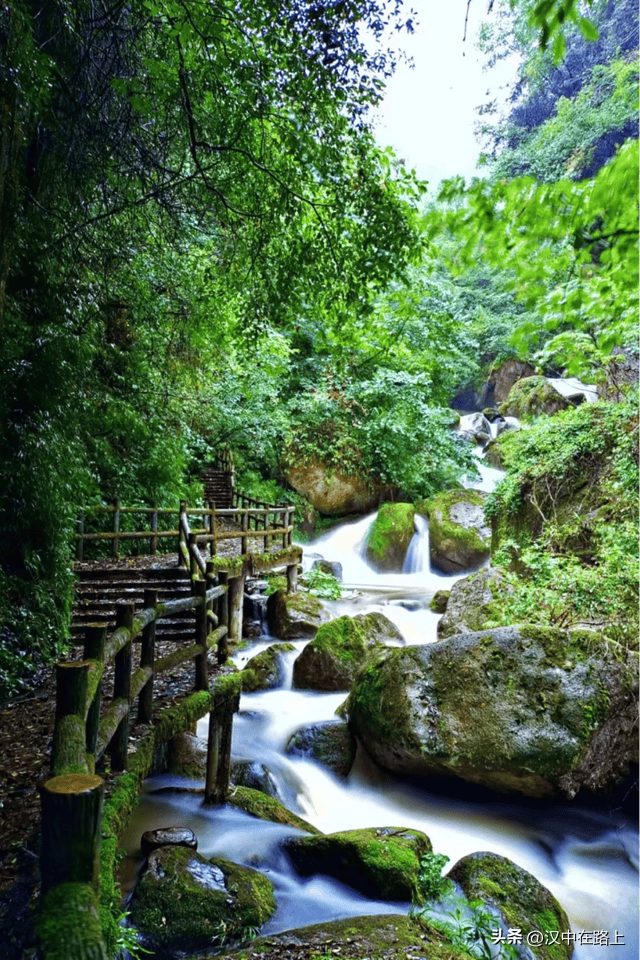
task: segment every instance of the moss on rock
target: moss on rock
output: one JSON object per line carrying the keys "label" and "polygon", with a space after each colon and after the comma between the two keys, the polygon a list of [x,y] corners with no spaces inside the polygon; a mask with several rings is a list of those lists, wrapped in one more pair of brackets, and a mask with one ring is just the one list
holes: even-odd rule
{"label": "moss on rock", "polygon": [[378,572],[401,572],[410,543],[414,533],[414,523],[415,509],[413,505],[408,503],[386,503],[381,506],[368,534],[365,554],[367,562]]}
{"label": "moss on rock", "polygon": [[319,830],[305,820],[286,808],[280,801],[261,792],[247,787],[237,786],[228,795],[226,801],[229,805],[236,807],[257,818],[276,823],[285,824],[312,834],[322,834]]}
{"label": "moss on rock", "polygon": [[282,654],[296,650],[292,643],[282,643],[272,645],[249,660],[243,672],[243,691],[252,692],[276,688],[282,683],[283,675]]}
{"label": "moss on rock", "polygon": [[240,936],[244,930],[261,926],[276,909],[272,883],[262,873],[220,858],[208,860],[191,850],[179,847],[163,847],[150,855],[147,867],[131,901],[131,920],[154,949],[175,950],[204,949],[218,936]]}
{"label": "moss on rock", "polygon": [[292,838],[285,841],[285,848],[297,871],[306,877],[317,872],[348,880],[357,889],[370,898],[400,901],[411,901],[419,898],[421,892],[418,876],[421,858],[432,849],[429,838],[419,831],[397,827],[380,827],[346,831],[319,837]]}
{"label": "moss on rock", "polygon": [[[478,852],[462,858],[447,875],[461,885],[466,896],[470,899],[479,899],[501,911],[508,927],[521,930],[525,942],[529,932],[538,931],[544,934],[544,942],[531,948],[537,960],[567,960],[573,954],[573,943],[562,941],[560,934],[571,929],[566,912],[553,895],[533,875],[506,858],[490,852]],[[553,934],[558,934],[556,943]]]}
{"label": "moss on rock", "polygon": [[356,742],[345,721],[337,720],[331,720],[307,725],[293,734],[287,745],[286,751],[289,755],[310,757],[318,763],[328,768],[338,776],[347,777],[355,758],[356,748]]}
{"label": "moss on rock", "polygon": [[544,376],[531,376],[516,381],[511,388],[507,397],[499,406],[499,412],[501,416],[513,416],[524,422],[530,421],[541,415],[553,415],[572,406],[569,401],[556,391]]}
{"label": "moss on rock", "polygon": [[486,495],[479,491],[461,489],[442,492],[430,500],[425,507],[429,520],[430,555],[432,565],[445,573],[455,573],[476,568],[489,558],[491,530],[485,522],[483,506]]}

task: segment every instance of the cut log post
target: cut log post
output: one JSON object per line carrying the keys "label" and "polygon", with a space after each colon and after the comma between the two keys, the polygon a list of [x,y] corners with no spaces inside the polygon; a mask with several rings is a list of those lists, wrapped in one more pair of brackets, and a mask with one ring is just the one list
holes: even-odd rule
{"label": "cut log post", "polygon": [[282,537],[282,545],[283,549],[286,549],[288,544],[287,523],[288,511],[286,507],[282,511],[282,524],[283,528]]}
{"label": "cut log post", "polygon": [[91,666],[87,661],[76,661],[56,665],[56,717],[53,740],[52,755],[52,771],[55,775],[73,771],[92,773],[86,751],[86,731],[85,716],[89,673]]}
{"label": "cut log post", "polygon": [[244,509],[241,519],[241,528],[243,532],[243,536],[241,538],[241,554],[246,556],[247,550],[247,542],[246,531],[248,530],[249,518],[249,513],[248,509]]}
{"label": "cut log post", "polygon": [[119,554],[119,535],[118,537],[120,526],[120,504],[117,498],[114,502],[114,536],[112,546],[112,554],[114,558],[118,558]]}
{"label": "cut log post", "polygon": [[[155,656],[156,621],[153,620],[143,628],[141,644],[140,666],[153,668]],[[145,724],[150,723],[152,718],[153,700],[153,674],[140,692],[138,703],[137,722]],[[156,590],[144,590],[144,609],[156,607],[158,595]]]}
{"label": "cut log post", "polygon": [[298,567],[297,563],[287,565],[287,592],[294,595],[297,591]]}
{"label": "cut log post", "polygon": [[228,585],[229,589],[228,593],[229,599],[229,640],[239,642],[242,638],[243,609],[244,593],[244,576],[229,577]]}
{"label": "cut log post", "polygon": [[76,541],[76,561],[83,561],[83,548],[84,542],[85,520],[85,516],[83,512],[78,519],[77,524],[77,531],[79,535]]}
{"label": "cut log post", "polygon": [[42,847],[41,856],[41,890],[43,896],[53,887],[66,882],[89,883],[98,893],[99,877],[99,860],[103,790],[104,785],[101,777],[91,774],[74,773],[52,778],[40,788],[42,817],[41,822]]}
{"label": "cut log post", "polygon": [[[86,629],[84,647],[84,660],[93,660],[100,663],[104,662],[105,647],[107,624],[89,624]],[[86,750],[95,755],[98,737],[103,680],[99,680],[95,693],[87,714],[86,731]]]}
{"label": "cut log post", "polygon": [[[218,622],[220,626],[229,626],[229,601],[228,592],[226,592],[218,598],[218,609],[217,607]],[[217,653],[217,660],[219,664],[223,664],[227,662],[229,652],[228,649],[228,635],[225,634],[218,642]],[[226,571],[219,571],[217,578],[219,585],[224,586],[228,584],[228,575]]]}
{"label": "cut log post", "polygon": [[219,763],[220,745],[220,728],[217,720],[216,711],[212,710],[209,715],[209,724],[207,744],[207,759],[204,804],[213,804],[219,802],[216,798],[216,787]]}
{"label": "cut log post", "polygon": [[[113,699],[130,700],[131,676],[132,643],[130,639],[115,656],[114,689]],[[111,743],[111,769],[118,772],[126,769],[129,729],[129,718],[128,713],[120,722]],[[124,627],[131,632],[134,612],[134,605],[130,603],[118,603],[116,607],[116,629]]]}
{"label": "cut log post", "polygon": [[201,579],[194,582],[195,595],[202,601],[195,609],[195,642],[202,647],[202,653],[197,656],[195,662],[195,691],[209,690],[208,680],[207,647],[208,622],[206,612],[205,596],[207,585],[206,581]]}

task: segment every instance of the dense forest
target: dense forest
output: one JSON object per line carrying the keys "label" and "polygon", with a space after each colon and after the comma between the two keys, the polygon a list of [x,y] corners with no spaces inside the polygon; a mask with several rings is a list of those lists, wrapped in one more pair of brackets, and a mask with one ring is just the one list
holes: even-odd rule
{"label": "dense forest", "polygon": [[[142,3],[17,1],[0,9],[0,348],[2,371],[0,390],[0,670],[3,696],[12,695],[66,645],[73,587],[70,561],[76,520],[82,508],[111,501],[168,505],[202,496],[197,477],[216,449],[233,450],[239,485],[256,495],[301,501],[284,479],[290,457],[314,453],[416,501],[452,484],[473,468],[469,448],[451,432],[450,400],[462,387],[481,383],[493,365],[513,356],[528,359],[541,371],[611,385],[620,356],[637,354],[637,80],[638,18],[630,0],[594,0],[583,17],[574,0],[537,5],[530,0],[494,3],[481,38],[489,64],[515,48],[522,60],[506,115],[483,113],[483,176],[467,184],[458,178],[428,190],[372,133],[371,114],[397,61],[383,37],[412,29],[413,14],[397,0],[259,0],[249,3],[152,0]],[[607,526],[588,565],[530,550],[527,561],[535,573],[518,602],[535,609],[559,571],[576,594],[604,590],[598,612],[627,603],[635,576],[629,558],[635,535],[633,397],[614,396],[626,415],[603,413],[597,424],[576,421],[562,438],[537,434],[510,454],[522,472],[557,452],[559,473],[595,430],[625,451],[609,479],[625,507]],[[547,523],[542,543],[552,548],[557,531]],[[592,557],[613,557],[604,576]]]}

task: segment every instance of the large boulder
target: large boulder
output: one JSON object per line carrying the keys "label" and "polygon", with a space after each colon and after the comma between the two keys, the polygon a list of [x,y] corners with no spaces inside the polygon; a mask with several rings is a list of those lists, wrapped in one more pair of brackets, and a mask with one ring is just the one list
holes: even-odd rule
{"label": "large boulder", "polygon": [[165,772],[192,779],[201,780],[206,779],[207,757],[207,741],[189,732],[180,732],[167,743]]}
{"label": "large boulder", "polygon": [[[461,886],[466,897],[470,900],[478,899],[501,912],[506,929],[516,929],[521,932],[523,944],[529,944],[531,953],[539,960],[567,960],[572,955],[574,947],[571,941],[562,939],[562,933],[570,930],[569,920],[563,908],[553,895],[531,874],[508,859],[490,852],[478,852],[461,858],[447,876]],[[528,949],[520,947],[517,955],[524,960],[531,955]],[[534,940],[529,939],[528,934],[533,934]]]}
{"label": "large boulder", "polygon": [[376,508],[384,491],[355,474],[339,468],[334,464],[328,464],[316,457],[301,463],[283,463],[283,474],[288,483],[318,511],[323,515],[336,516],[357,513],[366,513]]}
{"label": "large boulder", "polygon": [[487,444],[491,439],[491,426],[489,420],[485,417],[484,413],[478,412],[463,416],[460,420],[459,433],[466,439],[472,442],[481,444],[483,446]]}
{"label": "large boulder", "polygon": [[306,725],[292,735],[286,747],[287,754],[300,757],[307,757],[328,768],[339,777],[343,778],[347,776],[353,764],[356,752],[356,741],[347,724],[344,720],[335,719]]}
{"label": "large boulder", "polygon": [[372,650],[390,641],[404,642],[402,636],[395,626],[383,614],[373,613],[354,617],[342,616],[322,625],[319,629],[316,637],[304,649],[294,663],[293,672],[293,688],[327,691],[347,691],[353,682],[358,670]]}
{"label": "large boulder", "polygon": [[571,798],[581,789],[599,791],[619,781],[637,758],[637,667],[631,654],[615,653],[591,631],[564,631],[527,625],[506,627],[455,636],[431,645],[377,651],[360,671],[345,706],[354,733],[377,762],[392,771],[404,774],[448,774],[504,792],[517,792],[534,797],[561,795]]}
{"label": "large boulder", "polygon": [[282,685],[284,675],[283,654],[296,650],[294,645],[290,643],[280,643],[271,645],[250,659],[243,670],[242,681],[243,692],[254,692],[260,690],[274,689]]}
{"label": "large boulder", "polygon": [[281,798],[276,779],[268,768],[259,762],[245,759],[233,759],[230,766],[230,783],[236,786],[246,787],[263,793],[270,797],[281,800]]}
{"label": "large boulder", "polygon": [[385,503],[380,508],[374,521],[370,527],[365,546],[365,559],[378,572],[401,572],[408,549],[414,534],[415,507],[409,503]]}
{"label": "large boulder", "polygon": [[429,500],[425,507],[429,520],[430,553],[432,566],[445,573],[457,573],[479,567],[489,559],[491,536],[491,528],[485,523],[483,505],[486,494],[480,491],[462,489],[446,491]]}
{"label": "large boulder", "polygon": [[500,600],[504,594],[512,589],[501,572],[494,568],[488,567],[454,583],[451,589],[444,614],[437,624],[438,638],[444,638],[457,634],[475,632],[500,623]]}
{"label": "large boulder", "polygon": [[131,919],[158,960],[173,957],[177,951],[205,950],[216,936],[233,937],[243,935],[265,923],[275,910],[273,886],[267,877],[257,871],[217,857],[207,860],[192,850],[176,846],[162,848],[152,853],[130,904]]}
{"label": "large boulder", "polygon": [[395,827],[373,827],[313,837],[292,838],[285,840],[284,847],[296,870],[305,877],[318,873],[335,877],[344,882],[345,879],[368,898],[394,901],[413,901],[421,898],[419,874],[421,857],[432,850],[430,839],[420,831]]}
{"label": "large boulder", "polygon": [[499,407],[502,416],[515,417],[524,422],[528,422],[542,415],[551,416],[572,406],[569,400],[564,397],[542,376],[531,376],[518,381],[511,389],[507,398]]}
{"label": "large boulder", "polygon": [[527,362],[512,358],[507,360],[498,367],[491,371],[483,389],[482,394],[486,406],[494,406],[506,400],[514,384],[521,379],[533,377],[536,369]]}
{"label": "large boulder", "polygon": [[320,625],[329,619],[329,614],[322,602],[318,598],[303,590],[299,590],[295,593],[288,593],[284,590],[278,590],[268,597],[267,604],[267,619],[269,631],[272,636],[284,640],[298,639],[315,636]]}

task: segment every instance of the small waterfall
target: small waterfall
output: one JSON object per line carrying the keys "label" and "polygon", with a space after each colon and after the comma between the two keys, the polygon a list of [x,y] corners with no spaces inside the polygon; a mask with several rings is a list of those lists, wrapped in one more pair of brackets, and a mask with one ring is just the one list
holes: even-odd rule
{"label": "small waterfall", "polygon": [[420,514],[416,514],[414,520],[415,532],[408,549],[403,568],[403,573],[413,574],[414,573],[429,572],[430,568],[430,560],[429,529],[428,520]]}

